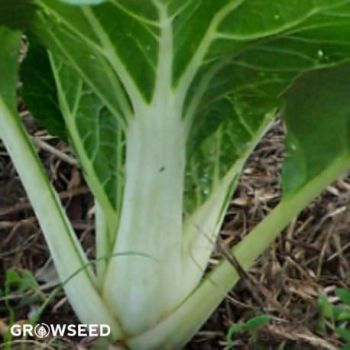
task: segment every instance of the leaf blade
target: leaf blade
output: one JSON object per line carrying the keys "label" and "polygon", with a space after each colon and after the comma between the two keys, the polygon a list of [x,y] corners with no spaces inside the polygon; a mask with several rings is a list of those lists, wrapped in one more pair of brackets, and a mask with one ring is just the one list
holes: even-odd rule
{"label": "leaf blade", "polygon": [[14,2],[10,0],[2,0],[0,4],[0,26],[8,27],[12,29],[26,29],[29,27],[34,15],[36,8],[32,0],[17,0]]}
{"label": "leaf blade", "polygon": [[[295,192],[333,162],[337,158],[348,155],[350,151],[348,139],[349,139],[350,113],[349,97],[347,92],[350,88],[350,64],[345,64],[339,67],[320,70],[309,73],[297,80],[292,90],[287,93],[288,104],[285,113],[285,118],[288,130],[287,141],[287,159],[284,166],[283,182],[285,195]],[[331,121],[336,117],[337,123]]]}
{"label": "leaf blade", "polygon": [[20,76],[23,83],[23,87],[21,93],[28,108],[31,112],[34,118],[53,135],[58,137],[66,141],[67,139],[66,129],[62,115],[58,105],[57,94],[53,75],[46,50],[35,40],[30,40],[29,51],[24,61],[21,66],[20,72]]}

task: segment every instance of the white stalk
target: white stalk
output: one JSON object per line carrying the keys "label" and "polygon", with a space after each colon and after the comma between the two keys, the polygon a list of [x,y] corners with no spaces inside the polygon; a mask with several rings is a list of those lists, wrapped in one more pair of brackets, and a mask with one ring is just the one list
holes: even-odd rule
{"label": "white stalk", "polygon": [[177,305],[182,297],[181,290],[181,279],[182,265],[181,254],[182,232],[182,216],[185,158],[185,136],[183,123],[172,96],[159,100],[130,122],[127,132],[126,181],[120,223],[112,258],[107,273],[104,294],[127,334],[137,334],[153,326],[172,309]]}
{"label": "white stalk", "polygon": [[160,23],[159,50],[156,80],[152,103],[147,106],[140,104],[135,105],[135,117],[130,121],[126,133],[127,148],[126,163],[126,179],[120,223],[114,248],[114,256],[111,261],[107,273],[104,294],[122,325],[127,334],[137,334],[154,326],[180,303],[184,298],[181,286],[183,268],[182,261],[182,244],[183,196],[186,143],[185,129],[181,114],[181,106],[176,102],[177,98],[172,90],[172,75],[173,41],[172,24],[167,12],[167,7],[161,1],[153,0],[154,5],[159,9]]}
{"label": "white stalk", "polygon": [[111,243],[110,238],[109,240],[110,235],[105,213],[100,205],[95,198],[95,226],[96,248],[96,258],[97,280],[97,285],[102,288],[104,276],[107,268],[110,255]]}
{"label": "white stalk", "polygon": [[81,321],[86,323],[97,324],[107,323],[112,327],[113,338],[120,337],[122,333],[120,328],[98,293],[95,286],[96,282],[90,265],[75,235],[63,209],[57,194],[50,183],[25,129],[18,115],[10,111],[0,96],[0,136],[10,155],[33,207],[49,248],[67,296],[74,310]]}

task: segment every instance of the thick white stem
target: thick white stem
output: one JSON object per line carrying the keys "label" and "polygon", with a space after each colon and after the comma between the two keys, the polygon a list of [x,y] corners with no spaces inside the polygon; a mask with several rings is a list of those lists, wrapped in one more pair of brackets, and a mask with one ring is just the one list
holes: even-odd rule
{"label": "thick white stem", "polygon": [[185,140],[183,123],[174,103],[174,99],[170,98],[154,103],[131,121],[126,135],[127,145],[126,179],[120,225],[112,258],[107,273],[104,294],[127,334],[137,334],[153,326],[179,303],[182,298],[180,285],[182,265],[181,255],[182,237],[182,216],[185,158]]}
{"label": "thick white stem", "polygon": [[57,194],[51,185],[37,156],[27,133],[22,124],[18,115],[10,112],[0,95],[0,136],[11,157],[32,205],[39,222],[67,296],[74,310],[82,322],[94,324],[108,323],[112,330],[113,338],[119,338],[123,335],[120,327],[115,321],[110,311],[101,298],[96,288],[96,280],[89,263],[78,240],[75,235],[63,209]]}

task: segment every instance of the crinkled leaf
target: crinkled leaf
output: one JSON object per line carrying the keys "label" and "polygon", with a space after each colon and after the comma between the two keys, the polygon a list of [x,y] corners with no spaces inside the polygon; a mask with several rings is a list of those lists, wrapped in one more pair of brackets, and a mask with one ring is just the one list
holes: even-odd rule
{"label": "crinkled leaf", "polygon": [[287,106],[285,112],[285,118],[288,130],[287,143],[287,159],[284,166],[284,174],[283,179],[285,196],[299,189],[338,159],[343,157],[345,161],[350,153],[350,66],[348,63],[339,67],[314,71],[304,75],[296,81],[293,87],[287,94]]}
{"label": "crinkled leaf", "polygon": [[119,210],[123,182],[122,167],[119,165],[123,162],[124,152],[124,140],[115,117],[110,112],[101,101],[77,75],[75,71],[60,61],[53,57],[52,62],[56,78],[57,88],[60,101],[60,107],[64,116],[65,124],[70,136],[70,140],[79,158],[88,181],[94,194],[106,211],[111,212]]}
{"label": "crinkled leaf", "polygon": [[57,94],[55,83],[52,71],[46,49],[42,46],[34,39],[30,41],[28,54],[21,66],[20,74],[21,80],[23,83],[22,95],[28,108],[34,117],[43,126],[47,128],[50,133],[63,139],[67,138],[64,121],[58,105]]}

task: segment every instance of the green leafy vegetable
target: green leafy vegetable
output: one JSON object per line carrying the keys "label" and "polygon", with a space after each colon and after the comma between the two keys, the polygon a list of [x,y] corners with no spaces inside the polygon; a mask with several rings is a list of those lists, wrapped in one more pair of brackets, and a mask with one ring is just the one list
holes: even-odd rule
{"label": "green leafy vegetable", "polygon": [[[275,210],[232,250],[244,268],[249,268],[257,257],[272,243],[282,229],[333,180],[350,166],[348,141],[350,74],[350,3],[346,0],[280,0],[272,3],[262,0],[153,0],[149,1],[115,0],[100,2],[74,1],[75,6],[56,0],[35,0],[30,11],[35,11],[29,26],[31,33],[47,50],[50,66],[45,51],[33,45],[24,69],[25,101],[32,111],[53,134],[63,125],[96,202],[96,269],[91,268],[41,167],[15,111],[16,65],[13,61],[18,43],[1,30],[0,42],[4,48],[0,53],[0,135],[13,158],[20,156],[15,163],[21,177],[28,177],[29,168],[31,181],[38,180],[37,186],[25,179],[24,184],[40,221],[62,281],[78,274],[64,286],[73,307],[83,322],[110,323],[113,329],[111,340],[120,340],[132,349],[181,348],[194,334],[237,280],[239,276],[225,259],[208,275],[204,274],[214,247],[224,215],[245,162],[279,111],[284,110],[287,129],[287,158],[283,174],[285,196]],[[37,74],[32,87],[27,83],[28,71],[37,71],[36,62],[43,62],[42,71]],[[95,306],[95,311],[83,307],[83,301]],[[51,216],[46,218],[48,209],[44,202],[49,202]],[[1,3],[0,10],[7,10]]]}

